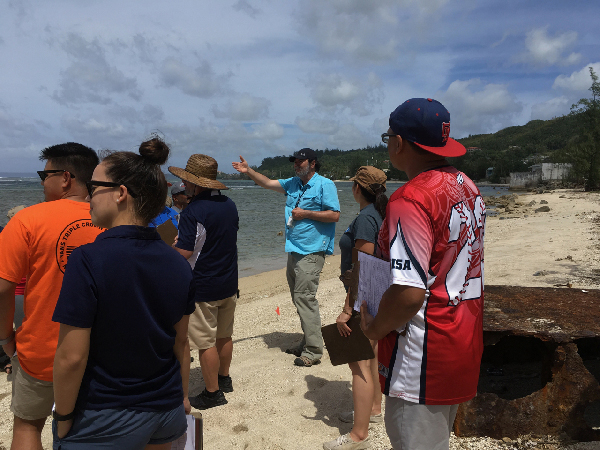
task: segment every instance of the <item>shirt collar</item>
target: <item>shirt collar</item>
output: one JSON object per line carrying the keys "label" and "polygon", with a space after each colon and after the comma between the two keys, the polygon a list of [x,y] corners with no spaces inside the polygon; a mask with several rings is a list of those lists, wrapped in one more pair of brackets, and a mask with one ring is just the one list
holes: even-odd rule
{"label": "shirt collar", "polygon": [[109,229],[98,235],[96,240],[100,240],[114,238],[136,239],[147,240],[160,240],[161,238],[159,234],[156,230],[156,228],[139,226],[137,225],[121,225]]}
{"label": "shirt collar", "polygon": [[199,199],[206,199],[211,197],[212,196],[216,195],[220,195],[220,191],[215,189],[211,189],[213,190],[206,190],[193,197],[190,203]]}

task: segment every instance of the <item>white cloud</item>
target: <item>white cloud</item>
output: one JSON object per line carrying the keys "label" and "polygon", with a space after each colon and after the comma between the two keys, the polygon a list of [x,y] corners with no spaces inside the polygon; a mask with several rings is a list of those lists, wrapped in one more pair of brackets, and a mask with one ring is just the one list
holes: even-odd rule
{"label": "white cloud", "polygon": [[567,114],[572,103],[566,96],[560,96],[538,104],[534,104],[531,109],[531,120],[547,120]]}
{"label": "white cloud", "polygon": [[[99,118],[81,118],[74,117],[70,118],[63,118],[61,122],[63,126],[74,136],[78,138],[87,141],[91,140],[104,142],[108,144],[126,138],[131,134],[131,129],[121,123],[108,120],[103,120]],[[109,144],[111,148],[113,145]]]}
{"label": "white cloud", "polygon": [[299,19],[300,33],[303,37],[314,41],[321,51],[336,59],[350,58],[356,62],[361,61],[382,62],[395,57],[397,42],[396,33],[390,33],[396,22],[395,9],[396,1],[392,0],[302,0],[300,4],[297,15]]}
{"label": "white cloud", "polygon": [[310,80],[308,84],[311,91],[311,96],[318,105],[328,111],[343,110],[347,108],[354,114],[361,116],[369,114],[374,106],[380,103],[382,99],[381,81],[376,75],[371,73],[367,77],[365,81],[355,79],[351,79],[339,74],[330,74],[317,76]]}
{"label": "white cloud", "polygon": [[239,160],[238,155],[243,155],[252,165],[259,164],[263,157],[278,155],[291,152],[286,147],[275,142],[284,135],[283,127],[275,122],[268,122],[250,127],[245,127],[239,122],[232,121],[220,126],[202,119],[194,126],[174,124],[166,125],[161,129],[170,145],[172,150],[172,157],[168,164],[184,167],[188,157],[193,153],[204,153],[214,157],[218,162],[220,170],[232,172],[231,161]]}
{"label": "white cloud", "polygon": [[328,137],[327,142],[329,148],[350,149],[363,147],[373,142],[373,137],[366,134],[353,123],[347,123],[340,126],[336,133]]}
{"label": "white cloud", "polygon": [[269,109],[271,102],[265,98],[255,97],[249,94],[245,93],[236,96],[234,100],[229,102],[224,109],[220,109],[217,105],[213,105],[212,108],[213,115],[217,118],[229,118],[238,121],[255,121],[260,119],[264,119],[268,117]]}
{"label": "white cloud", "polygon": [[572,65],[578,63],[581,58],[581,54],[572,52],[567,55],[566,53],[574,46],[577,40],[577,32],[572,31],[559,34],[553,37],[548,35],[547,31],[548,27],[534,29],[528,32],[525,40],[525,44],[527,51],[521,56],[521,60],[536,66],[550,66],[554,65],[565,66]]}
{"label": "white cloud", "polygon": [[39,141],[47,130],[38,130],[39,126],[46,128],[45,124],[41,123],[37,126],[29,121],[17,119],[0,105],[0,145],[3,149],[3,152],[13,149],[20,149],[34,141]]}
{"label": "white cloud", "polygon": [[447,107],[451,114],[451,122],[452,126],[451,137],[461,137],[468,132],[472,134],[496,131],[511,124],[515,116],[522,111],[523,107],[509,91],[506,85],[496,84],[483,84],[478,78],[465,81],[457,80],[451,83],[446,92],[441,94],[438,99]]}
{"label": "white cloud", "polygon": [[246,0],[238,0],[238,2],[237,3],[233,5],[233,9],[244,13],[253,18],[257,18],[255,17],[262,12],[260,9],[255,8]]}
{"label": "white cloud", "polygon": [[313,134],[333,134],[339,129],[339,125],[336,121],[316,118],[298,117],[295,121],[296,126],[301,130],[306,133]]}
{"label": "white cloud", "polygon": [[600,62],[588,64],[578,71],[573,72],[570,76],[560,75],[555,80],[552,87],[554,89],[561,89],[569,91],[585,91],[589,89],[592,83],[589,70],[589,66],[593,68],[596,74],[600,74]]}
{"label": "white cloud", "polygon": [[329,58],[344,60],[351,65],[374,64],[383,64],[397,60],[399,56],[404,56],[402,50],[411,53],[415,48],[410,44],[415,40],[437,40],[429,30],[443,17],[438,11],[449,2],[446,0],[300,0],[297,13],[299,33],[303,39],[314,42],[317,48]]}
{"label": "white cloud", "polygon": [[160,77],[165,86],[178,88],[183,92],[191,96],[202,98],[209,98],[217,94],[225,92],[228,88],[227,84],[231,74],[221,75],[216,75],[208,61],[202,61],[198,67],[193,68],[174,58],[170,57],[163,61]]}
{"label": "white cloud", "polygon": [[123,72],[116,67],[108,63],[105,50],[97,39],[89,41],[74,33],[70,33],[62,43],[61,47],[73,61],[69,67],[61,71],[60,89],[51,96],[61,104],[90,102],[92,103],[107,104],[112,102],[112,94],[124,93],[136,100],[140,99],[141,93],[137,86],[136,78],[126,76]]}
{"label": "white cloud", "polygon": [[283,127],[275,122],[271,121],[272,122],[268,122],[252,126],[253,131],[252,136],[256,139],[267,141],[271,141],[273,140],[282,138],[284,135],[284,131]]}

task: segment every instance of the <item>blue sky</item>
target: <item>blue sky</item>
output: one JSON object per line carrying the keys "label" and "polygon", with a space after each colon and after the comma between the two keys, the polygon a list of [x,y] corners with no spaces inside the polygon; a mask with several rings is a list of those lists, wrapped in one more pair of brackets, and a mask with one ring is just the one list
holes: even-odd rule
{"label": "blue sky", "polygon": [[380,134],[387,130],[388,114],[409,97],[431,97],[440,100],[451,112],[451,136],[458,138],[566,114],[573,103],[589,94],[589,65],[600,74],[600,2],[589,1],[313,0],[248,0],[141,2],[74,0],[2,0],[0,38],[0,150],[2,171],[28,172],[40,169],[39,151],[46,146],[73,140],[97,149],[136,150],[140,142],[159,130],[173,151],[168,165],[183,167],[191,153],[206,153],[218,159],[220,169],[231,173],[231,161],[241,155],[257,166],[264,157],[288,154],[302,147],[349,149],[378,144]]}

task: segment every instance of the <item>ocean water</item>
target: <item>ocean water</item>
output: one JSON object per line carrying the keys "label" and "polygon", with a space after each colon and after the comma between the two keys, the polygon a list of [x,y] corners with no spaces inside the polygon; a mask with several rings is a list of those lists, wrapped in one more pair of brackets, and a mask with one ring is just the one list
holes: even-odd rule
{"label": "ocean water", "polygon": [[[284,229],[284,210],[285,200],[284,195],[258,187],[251,181],[233,181],[228,180],[224,182],[230,189],[223,192],[235,202],[238,209],[240,220],[240,228],[238,236],[238,254],[240,277],[247,276],[266,271],[284,267],[286,263]],[[25,173],[0,173],[0,225],[4,226],[8,222],[7,213],[13,206],[21,205],[29,206],[43,201],[43,189],[37,174]],[[338,240],[359,211],[358,205],[354,200],[351,192],[352,182],[336,182],[341,211],[340,219],[336,227],[335,253],[339,253]],[[508,193],[507,186],[480,186],[483,196],[500,196]],[[388,197],[402,184],[397,182],[387,182]],[[171,181],[175,181],[169,173],[167,178]]]}

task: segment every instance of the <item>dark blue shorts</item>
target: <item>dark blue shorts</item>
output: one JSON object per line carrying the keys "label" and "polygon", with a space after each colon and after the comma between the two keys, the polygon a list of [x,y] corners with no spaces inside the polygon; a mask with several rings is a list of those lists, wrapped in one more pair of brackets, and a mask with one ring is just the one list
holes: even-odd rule
{"label": "dark blue shorts", "polygon": [[52,422],[53,440],[53,450],[90,449],[104,449],[143,450],[147,444],[162,444],[174,441],[183,435],[187,429],[187,423],[183,403],[178,408],[167,412],[147,412],[141,411],[108,409],[99,411],[85,410],[78,413],[74,420],[72,428],[64,438],[59,439],[56,434],[56,421]]}

